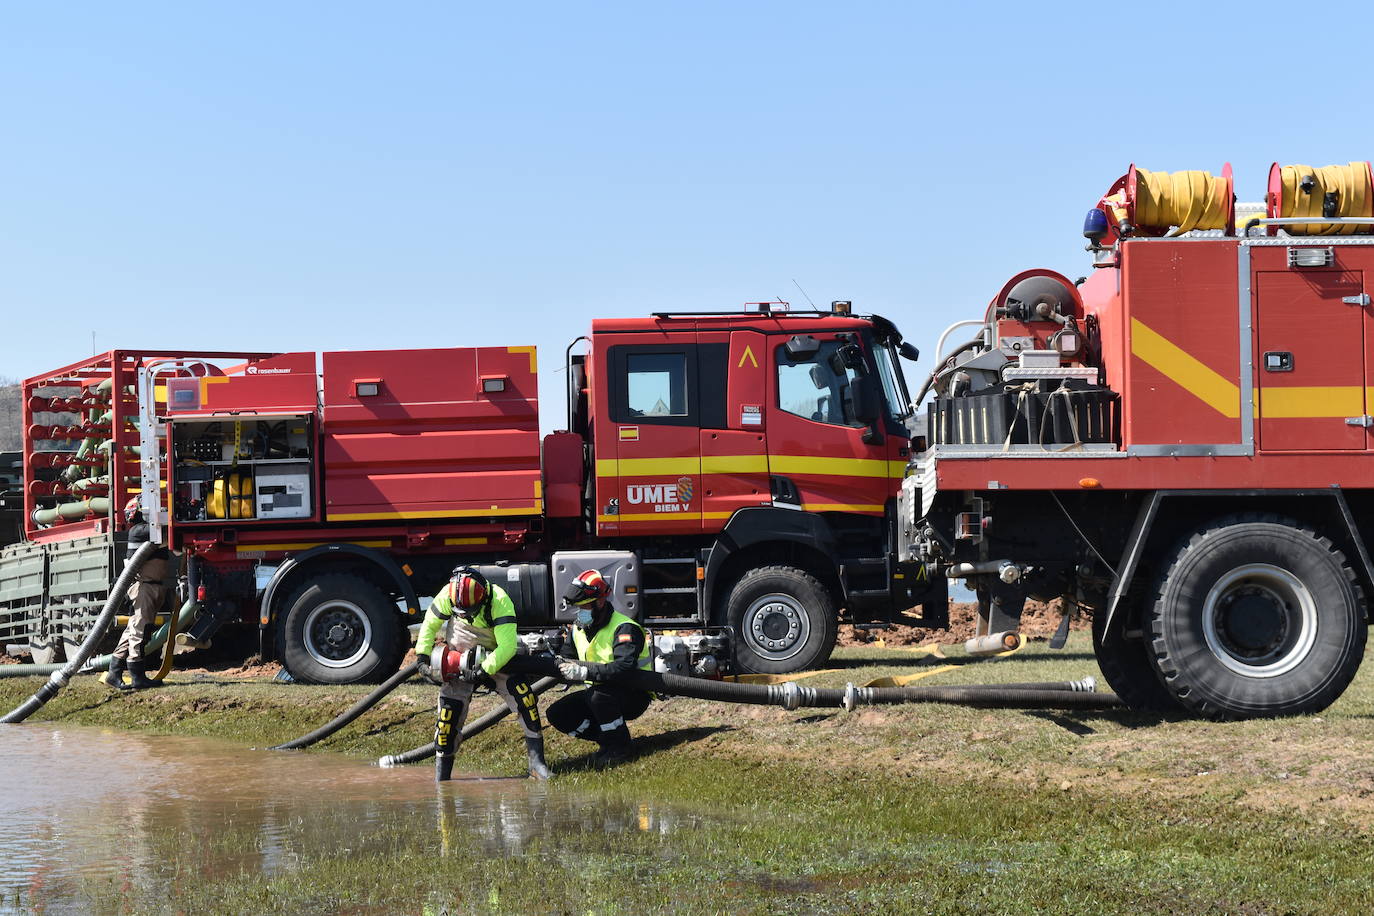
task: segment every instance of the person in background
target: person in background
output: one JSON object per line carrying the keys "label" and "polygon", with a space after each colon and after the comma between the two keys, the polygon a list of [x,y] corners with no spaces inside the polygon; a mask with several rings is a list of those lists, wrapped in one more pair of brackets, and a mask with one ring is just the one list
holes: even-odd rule
{"label": "person in background", "polygon": [[[480,685],[490,685],[520,719],[527,749],[529,775],[540,780],[551,777],[545,759],[541,724],[536,697],[526,677],[502,672],[518,650],[516,610],[508,594],[470,566],[454,568],[450,582],[436,595],[427,612],[416,643],[416,655],[422,674],[441,684],[436,721],[436,781],[449,781],[474,689]],[[444,631],[442,644],[463,655],[457,675],[445,679],[443,670],[435,670],[430,659],[441,627]]]}
{"label": "person in background", "polygon": [[626,723],[642,715],[652,699],[650,692],[626,682],[628,675],[637,670],[651,670],[652,661],[645,631],[636,621],[616,610],[610,600],[610,585],[598,570],[585,570],[571,582],[563,598],[578,609],[572,630],[576,660],[563,660],[558,667],[568,681],[588,681],[587,689],[566,695],[551,706],[547,713],[550,724],[561,732],[596,742],[600,746],[593,760],[597,766],[608,766],[628,760],[632,753],[631,737]]}
{"label": "person in background", "polygon": [[[99,680],[116,690],[135,690],[160,687],[161,683],[146,677],[144,652],[150,629],[158,612],[163,606],[168,590],[164,583],[169,571],[171,555],[166,546],[159,546],[138,571],[129,592],[133,611],[112,655],[108,670]],[[126,564],[143,544],[151,540],[151,529],[142,516],[138,496],[127,501],[124,509],[127,531]],[[125,684],[123,676],[127,667],[129,682]]]}

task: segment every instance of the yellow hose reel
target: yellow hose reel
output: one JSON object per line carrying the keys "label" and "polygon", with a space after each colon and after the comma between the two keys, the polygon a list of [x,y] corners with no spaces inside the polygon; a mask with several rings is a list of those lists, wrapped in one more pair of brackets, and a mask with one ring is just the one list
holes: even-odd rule
{"label": "yellow hose reel", "polygon": [[[1280,166],[1277,162],[1271,165],[1266,199],[1267,213],[1270,218],[1301,218],[1305,217],[1344,218],[1374,218],[1374,175],[1368,160],[1340,166],[1328,166],[1314,169],[1305,165]],[[1315,222],[1284,225],[1283,229],[1290,235],[1340,235],[1363,234],[1374,230],[1374,226],[1350,223]]]}
{"label": "yellow hose reel", "polygon": [[1120,232],[1123,224],[1129,224],[1132,234],[1151,236],[1174,236],[1195,230],[1224,230],[1229,234],[1234,232],[1235,195],[1231,165],[1226,162],[1219,177],[1205,171],[1153,172],[1131,165],[1127,173],[1115,182],[1099,204]]}
{"label": "yellow hose reel", "polygon": [[253,478],[249,472],[230,469],[214,480],[207,500],[206,513],[210,519],[246,519],[255,517],[253,498],[254,485]]}

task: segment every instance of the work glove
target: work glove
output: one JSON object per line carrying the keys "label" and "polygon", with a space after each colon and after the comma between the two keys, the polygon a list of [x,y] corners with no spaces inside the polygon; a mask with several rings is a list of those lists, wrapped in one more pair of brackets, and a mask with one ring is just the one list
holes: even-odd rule
{"label": "work glove", "polygon": [[582,682],[587,680],[589,675],[588,667],[580,663],[568,660],[560,660],[558,666],[560,673],[565,680],[572,682]]}
{"label": "work glove", "polygon": [[417,669],[417,673],[421,678],[430,679],[430,668],[428,656],[420,654],[417,649],[416,659]]}
{"label": "work glove", "polygon": [[487,655],[483,648],[475,646],[465,651],[460,667],[459,677],[464,681],[478,685],[491,681],[490,677],[482,667],[482,663]]}

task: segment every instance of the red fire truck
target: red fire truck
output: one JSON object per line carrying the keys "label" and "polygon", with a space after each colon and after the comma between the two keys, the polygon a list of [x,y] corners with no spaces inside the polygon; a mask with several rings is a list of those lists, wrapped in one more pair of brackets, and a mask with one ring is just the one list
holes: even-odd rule
{"label": "red fire truck", "polygon": [[1219,178],[1202,171],[1164,175],[1131,168],[1090,213],[1085,229],[1095,270],[1080,286],[1047,269],[1018,274],[999,291],[968,342],[937,358],[911,475],[902,483],[899,558],[966,582],[979,594],[981,638],[990,643],[1015,630],[1028,595],[1093,608],[1094,650],[1107,681],[1134,708],[1185,709],[1223,718],[1312,712],[1332,703],[1351,681],[1362,659],[1369,625],[1366,598],[1374,587],[1368,544],[1374,528],[1374,490],[1364,475],[1374,466],[1374,318],[1369,287],[1374,275],[1374,181],[1368,162],[1336,167],[1273,166],[1266,201],[1238,226],[1229,165]]}
{"label": "red fire truck", "polygon": [[397,669],[423,605],[460,561],[478,564],[513,595],[523,627],[553,626],[562,613],[553,597],[575,573],[594,565],[613,578],[617,604],[655,628],[695,628],[728,635],[735,665],[744,671],[791,672],[825,660],[833,647],[838,620],[881,621],[928,598],[934,624],[947,613],[941,587],[910,578],[895,562],[897,487],[907,467],[911,408],[898,357],[916,357],[892,323],[836,303],[831,312],[791,312],[767,304],[752,310],[599,321],[567,350],[568,428],[541,438],[533,347],[307,353],[111,352],[24,381],[26,541],[0,555],[0,636],[46,662],[86,632],[119,561],[123,503],[133,493],[162,510],[153,522],[160,538],[182,554],[203,606],[190,637],[205,639],[225,622],[257,624],[266,655],[275,652],[296,679],[326,683],[381,680]]}

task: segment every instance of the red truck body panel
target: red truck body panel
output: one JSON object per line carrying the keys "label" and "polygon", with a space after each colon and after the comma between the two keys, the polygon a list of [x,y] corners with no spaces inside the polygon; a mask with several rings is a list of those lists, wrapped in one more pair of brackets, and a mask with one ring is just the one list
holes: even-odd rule
{"label": "red truck body panel", "polygon": [[955,449],[935,461],[940,490],[1046,489],[1268,489],[1366,486],[1370,437],[1360,418],[1370,412],[1374,367],[1374,307],[1360,303],[1368,276],[1374,276],[1374,246],[1357,242],[1331,245],[1334,261],[1327,267],[1289,267],[1288,248],[1327,247],[1331,240],[1222,238],[1218,239],[1128,240],[1119,247],[1119,266],[1099,269],[1080,289],[1086,313],[1097,324],[1104,383],[1121,393],[1122,439],[1119,450],[961,457]]}
{"label": "red truck body panel", "polygon": [[[339,352],[323,354],[323,453],[327,520],[335,522],[538,515],[542,506],[536,365],[532,348],[486,348]],[[375,385],[375,395],[359,395],[359,385]],[[490,385],[501,390],[484,390],[484,380]]]}

